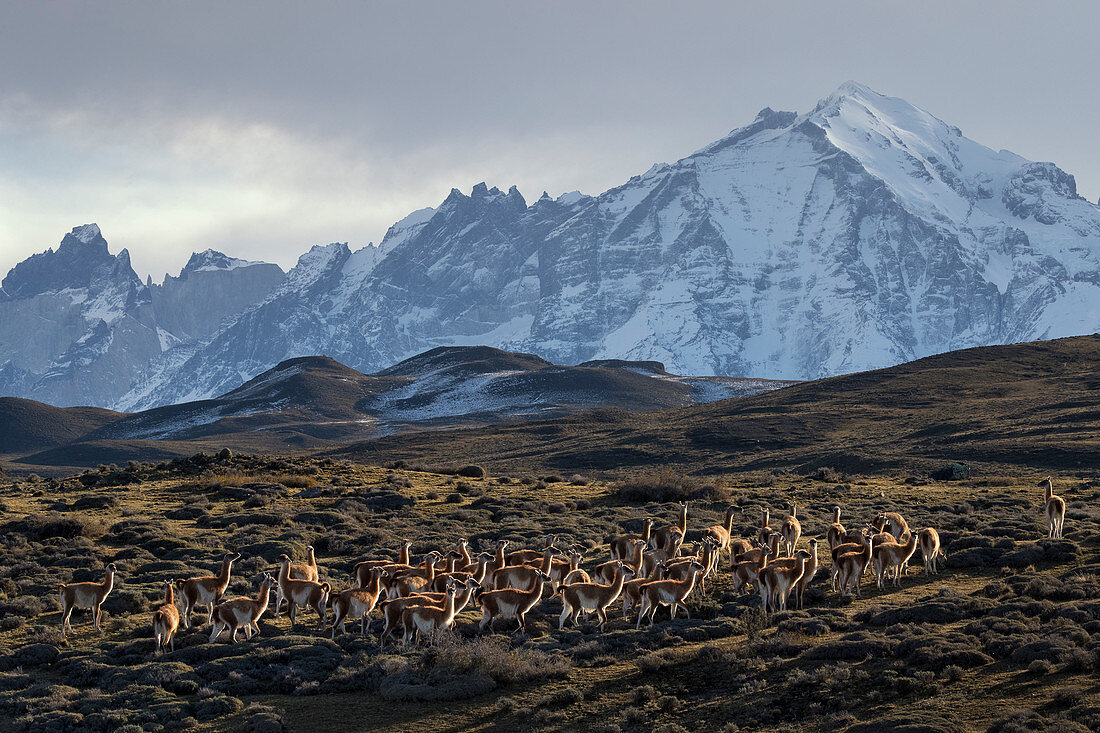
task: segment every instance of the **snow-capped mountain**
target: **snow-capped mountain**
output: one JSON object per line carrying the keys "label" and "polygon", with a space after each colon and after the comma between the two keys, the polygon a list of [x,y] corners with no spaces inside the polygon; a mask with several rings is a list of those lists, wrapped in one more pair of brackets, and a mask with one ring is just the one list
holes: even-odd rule
{"label": "snow-capped mountain", "polygon": [[168,351],[151,362],[128,395],[107,404],[129,410],[221,394],[285,359],[323,353],[366,373],[437,346],[482,344],[535,354],[561,365],[608,358],[663,361],[675,373],[803,379],[877,367],[957,348],[1095,332],[1100,321],[1100,208],[1077,196],[1074,178],[1053,165],[986,148],[920,108],[849,81],[805,114],[764,109],[752,123],[672,164],[659,165],[596,197],[574,193],[527,203],[518,191],[476,185],[468,196],[455,189],[438,208],[418,211],[390,229],[380,246],[353,252],[344,244],[313,248],[265,301],[232,319],[209,337]]}
{"label": "snow-capped mountain", "polygon": [[348,266],[355,256],[340,244],[308,254],[289,277],[309,285],[287,290],[246,314],[172,370],[162,372],[138,405],[147,406],[219,393],[284,358],[324,352],[360,370],[370,370],[438,345],[478,343],[534,353],[561,364],[603,358],[664,361],[676,373],[808,378],[877,367],[957,348],[1094,332],[1100,322],[1100,209],[1077,195],[1073,178],[1052,164],[1031,162],[1007,151],[994,152],[917,107],[849,81],[805,115],[764,109],[753,122],[676,163],[659,165],[596,197],[573,194],[528,204],[514,188],[506,193],[479,183],[468,197],[456,190],[437,208],[418,212],[394,227],[366,263]]}
{"label": "snow-capped mountain", "polygon": [[100,230],[94,223],[74,228],[56,248],[33,256],[13,268],[4,279],[0,291],[0,394],[31,398],[56,405],[113,405],[137,384],[139,375],[153,359],[173,347],[193,344],[218,328],[224,321],[260,301],[285,278],[278,266],[234,260],[212,250],[193,256],[178,278],[167,277],[163,285],[141,282],[131,266],[127,250],[113,256]]}

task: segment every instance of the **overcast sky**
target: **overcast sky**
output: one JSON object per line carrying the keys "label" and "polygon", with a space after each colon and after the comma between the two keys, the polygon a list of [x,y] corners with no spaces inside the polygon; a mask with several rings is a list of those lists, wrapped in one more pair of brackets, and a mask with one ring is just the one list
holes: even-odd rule
{"label": "overcast sky", "polygon": [[75,225],[96,221],[115,252],[128,247],[138,274],[177,272],[191,251],[212,247],[237,256],[291,265],[310,245],[347,240],[354,249],[381,238],[388,226],[415,209],[438,205],[453,186],[466,192],[480,180],[504,189],[515,183],[531,202],[544,191],[598,193],[659,162],[672,161],[749,122],[761,107],[805,111],[848,78],[907,99],[994,149],[1008,148],[1032,160],[1050,160],[1077,177],[1079,191],[1093,202],[1100,196],[1100,43],[1100,3],[1008,2],[691,3],[601,2],[215,2],[0,2],[0,275],[22,258],[55,245]]}

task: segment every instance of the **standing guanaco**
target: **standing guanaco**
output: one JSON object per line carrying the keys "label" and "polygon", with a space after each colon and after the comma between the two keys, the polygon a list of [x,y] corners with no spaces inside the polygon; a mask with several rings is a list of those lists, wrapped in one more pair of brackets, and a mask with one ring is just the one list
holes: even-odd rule
{"label": "standing guanaco", "polygon": [[[837,566],[838,576],[838,584],[841,594],[846,595],[853,587],[857,596],[861,598],[861,578],[871,559],[872,549],[870,537],[866,534],[861,534],[859,537],[862,548],[857,552],[834,553],[834,562]],[[836,549],[840,550],[846,546],[842,545]]]}
{"label": "standing guanaco", "polygon": [[564,609],[559,619],[559,630],[563,629],[567,619],[574,625],[580,612],[595,613],[598,619],[598,630],[602,631],[607,620],[606,610],[620,595],[627,575],[632,573],[620,559],[617,564],[613,582],[609,584],[591,583],[577,583],[561,587],[560,592]]}
{"label": "standing guanaco", "polygon": [[163,653],[166,647],[170,647],[174,652],[174,636],[179,626],[180,616],[175,600],[173,581],[169,580],[164,580],[165,594],[163,604],[156,609],[153,614],[153,629],[156,653]]}
{"label": "standing guanaco", "polygon": [[434,646],[436,642],[436,635],[439,630],[449,628],[453,622],[456,614],[455,600],[457,589],[452,585],[446,592],[442,608],[429,605],[412,606],[404,610],[402,617],[402,621],[405,631],[402,644],[406,645],[414,635],[428,635],[430,645]]}
{"label": "standing guanaco", "polygon": [[278,612],[279,598],[284,599],[288,605],[288,614],[291,624],[291,629],[295,629],[297,610],[299,606],[313,608],[321,622],[322,630],[327,624],[328,598],[331,591],[331,584],[291,578],[289,572],[291,561],[289,555],[283,554],[279,556],[280,568],[278,578],[278,585],[276,619]]}
{"label": "standing guanaco", "polygon": [[620,566],[624,566],[631,570],[634,576],[638,577],[642,574],[644,555],[647,544],[643,538],[633,541],[633,547],[628,559],[614,560],[602,563],[594,568],[592,576],[595,583],[607,585],[613,582]]}
{"label": "standing guanaco", "polygon": [[221,602],[214,609],[212,616],[213,628],[209,642],[213,643],[224,629],[230,629],[230,641],[235,644],[238,630],[243,627],[247,640],[259,632],[258,621],[268,607],[271,590],[276,581],[266,572],[262,579],[256,598],[243,597]]}
{"label": "standing guanaco", "polygon": [[705,530],[704,535],[712,538],[717,542],[719,553],[714,553],[714,567],[708,568],[708,573],[714,570],[720,557],[720,553],[730,549],[732,534],[732,524],[735,513],[743,513],[743,509],[736,505],[730,505],[726,511],[723,524],[719,525],[712,525]]}
{"label": "standing guanaco", "polygon": [[770,524],[770,510],[766,507],[762,507],[762,515],[761,524],[758,530],[757,537],[758,543],[762,545],[767,543],[774,531]]}
{"label": "standing guanaco", "polygon": [[838,504],[832,507],[833,514],[833,518],[832,522],[827,529],[826,538],[831,551],[844,542],[846,531],[844,525],[840,522],[841,508]]}
{"label": "standing guanaco", "polygon": [[388,572],[380,568],[374,568],[371,572],[371,581],[367,587],[355,587],[343,590],[332,596],[331,601],[334,616],[331,628],[333,640],[335,637],[336,629],[339,625],[341,633],[346,633],[345,620],[359,618],[361,622],[361,635],[365,634],[369,614],[373,611],[377,604],[382,591],[382,577]]}
{"label": "standing guanaco", "polygon": [[483,632],[487,625],[491,632],[495,631],[495,621],[499,618],[517,618],[519,631],[525,631],[526,614],[541,600],[544,584],[550,581],[549,575],[539,572],[534,586],[529,590],[520,590],[513,588],[507,588],[481,592],[475,596],[483,610],[483,616],[478,629]]}
{"label": "standing guanaco", "polygon": [[376,559],[364,561],[357,563],[353,571],[353,576],[358,587],[364,587],[370,582],[370,571],[375,567],[390,569],[396,566],[411,570],[410,559],[410,552],[411,544],[410,540],[404,540],[399,550],[397,560]]}
{"label": "standing guanaco", "polygon": [[307,557],[306,563],[292,563],[290,566],[290,577],[296,579],[307,580],[317,582],[319,578],[318,567],[316,561],[314,547],[311,545],[306,547]]}
{"label": "standing guanaco", "polygon": [[904,543],[893,541],[885,541],[874,548],[873,559],[876,576],[876,584],[879,589],[883,588],[883,579],[893,571],[893,581],[895,586],[899,586],[904,567],[917,548],[917,537],[913,532],[908,532]]}
{"label": "standing guanaco", "polygon": [[810,553],[804,550],[799,550],[793,558],[791,563],[779,562],[771,564],[761,571],[758,580],[759,589],[763,610],[765,614],[786,610],[789,596],[791,592],[802,577],[805,571],[806,562],[810,557]]}
{"label": "standing guanaco", "polygon": [[648,545],[652,537],[652,532],[654,521],[652,518],[646,518],[643,522],[643,529],[641,535],[624,535],[613,538],[609,540],[610,551],[612,560],[628,559],[633,551],[633,542],[638,539],[645,540]]}
{"label": "standing guanaco", "polygon": [[684,601],[694,587],[697,577],[705,569],[699,562],[693,562],[689,567],[689,576],[684,580],[677,580],[669,579],[657,581],[653,581],[642,586],[641,591],[641,599],[636,629],[640,629],[642,620],[648,615],[651,626],[658,606],[670,605],[670,619],[675,618],[678,608],[683,607],[686,615],[690,619],[690,613]]}
{"label": "standing guanaco", "polygon": [[185,629],[189,629],[191,625],[191,614],[196,605],[205,604],[209,606],[208,619],[212,624],[213,607],[219,603],[230,582],[232,566],[234,562],[240,559],[241,555],[237,553],[229,553],[223,557],[219,574],[198,577],[189,579],[180,578],[176,580],[176,586],[180,590],[184,600],[183,619]]}
{"label": "standing guanaco", "polygon": [[942,549],[939,533],[936,529],[930,527],[920,530],[918,537],[926,574],[939,574],[938,565],[942,565],[945,560],[945,556]]}
{"label": "standing guanaco", "polygon": [[1063,537],[1063,530],[1066,508],[1065,500],[1061,497],[1054,494],[1052,478],[1048,476],[1038,484],[1044,488],[1045,512],[1048,524],[1048,538],[1060,539]]}
{"label": "standing guanaco", "polygon": [[[431,592],[417,594],[392,600],[385,600],[380,602],[384,624],[379,641],[380,646],[384,643],[385,639],[393,633],[402,622],[402,617],[405,610],[411,607],[422,605],[441,605],[446,598],[446,588],[443,592]],[[456,614],[461,612],[480,588],[479,584],[472,578],[465,580],[464,589],[460,595],[456,596]],[[452,580],[447,589],[460,585]]]}
{"label": "standing guanaco", "polygon": [[791,500],[789,508],[790,513],[784,520],[781,526],[781,531],[788,556],[793,556],[794,550],[801,535],[802,531],[801,525],[796,515],[797,509],[796,502]]}
{"label": "standing guanaco", "polygon": [[534,586],[537,581],[539,575],[547,575],[548,579],[553,557],[561,552],[551,545],[543,551],[540,565],[536,567],[531,565],[508,565],[494,572],[491,581],[491,587],[495,589],[512,588],[520,590],[527,590]]}
{"label": "standing guanaco", "polygon": [[62,619],[62,632],[71,631],[70,617],[74,608],[86,608],[92,611],[94,629],[99,631],[102,614],[101,606],[114,587],[117,569],[114,563],[109,563],[105,569],[105,574],[103,582],[82,582],[66,584],[59,584],[59,591]]}
{"label": "standing guanaco", "polygon": [[675,545],[682,542],[687,530],[687,518],[688,502],[683,500],[680,504],[679,516],[677,524],[663,527],[658,530],[653,534],[652,539],[655,550],[670,550]]}

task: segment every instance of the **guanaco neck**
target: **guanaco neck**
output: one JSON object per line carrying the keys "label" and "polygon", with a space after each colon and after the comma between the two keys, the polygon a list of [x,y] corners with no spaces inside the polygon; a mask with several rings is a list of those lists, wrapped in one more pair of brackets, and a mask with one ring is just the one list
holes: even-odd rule
{"label": "guanaco neck", "polygon": [[222,565],[218,578],[219,582],[223,585],[228,583],[231,573],[231,568],[234,561],[231,559],[224,559]]}
{"label": "guanaco neck", "polygon": [[1044,483],[1044,492],[1045,500],[1049,502],[1053,496],[1053,486],[1051,480],[1047,479]]}
{"label": "guanaco neck", "polygon": [[641,542],[635,544],[633,553],[632,564],[634,568],[639,569],[642,567],[644,552],[646,545]]}
{"label": "guanaco neck", "polygon": [[641,538],[647,541],[647,544],[651,538],[653,525],[653,519],[647,519],[643,524],[643,529],[642,533]]}
{"label": "guanaco neck", "polygon": [[278,581],[281,585],[290,579],[290,559],[288,558],[281,563],[278,577]]}
{"label": "guanaco neck", "polygon": [[164,602],[165,605],[175,605],[174,591],[173,587],[169,582],[166,586]]}
{"label": "guanaco neck", "polygon": [[735,510],[731,507],[727,510],[725,518],[724,527],[727,535],[731,535],[732,531],[732,526],[734,515]]}
{"label": "guanaco neck", "polygon": [[617,569],[615,578],[612,584],[612,598],[616,597],[622,590],[625,580],[627,568],[621,567]]}
{"label": "guanaco neck", "polygon": [[766,507],[763,511],[761,525],[762,529],[769,526],[770,511]]}
{"label": "guanaco neck", "polygon": [[795,518],[796,518],[797,514],[797,506],[795,502],[791,503],[790,513],[790,517]]}
{"label": "guanaco neck", "polygon": [[841,510],[839,507],[835,507],[833,511],[833,524],[840,524],[840,518]]}
{"label": "guanaco neck", "polygon": [[482,557],[479,561],[478,568],[473,577],[480,586],[483,583],[488,570],[488,558]]}
{"label": "guanaco neck", "polygon": [[770,552],[774,556],[778,557],[779,547],[779,535],[772,534],[769,539]]}
{"label": "guanaco neck", "polygon": [[540,569],[544,573],[548,573],[552,565],[553,551],[551,547],[545,549]]}
{"label": "guanaco neck", "polygon": [[259,615],[261,615],[266,608],[270,596],[271,582],[265,579],[261,584],[256,600],[257,605],[260,611]]}
{"label": "guanaco neck", "polygon": [[681,505],[679,517],[678,526],[681,534],[685,534],[687,530],[687,503]]}
{"label": "guanaco neck", "polygon": [[312,567],[316,567],[316,563],[315,554],[314,548],[312,546],[308,548],[308,565]]}
{"label": "guanaco neck", "polygon": [[104,594],[108,593],[112,590],[115,576],[115,571],[109,568],[107,568],[105,572],[105,578],[102,584]]}
{"label": "guanaco neck", "polygon": [[461,557],[464,566],[471,564],[472,559],[469,553],[468,545],[465,541],[458,544],[458,551]]}
{"label": "guanaco neck", "polygon": [[494,560],[494,570],[499,570],[505,566],[505,544],[498,544]]}

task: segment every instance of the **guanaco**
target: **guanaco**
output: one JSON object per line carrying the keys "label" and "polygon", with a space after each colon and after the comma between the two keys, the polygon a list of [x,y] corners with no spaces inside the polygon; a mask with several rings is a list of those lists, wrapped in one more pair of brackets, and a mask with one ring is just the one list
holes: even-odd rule
{"label": "guanaco", "polygon": [[494,572],[492,576],[491,587],[495,589],[512,588],[520,590],[528,590],[536,583],[539,575],[546,575],[549,579],[549,572],[554,556],[561,553],[557,548],[550,546],[543,551],[540,565],[536,567],[529,565],[508,565]]}
{"label": "guanaco", "polygon": [[291,561],[289,555],[283,554],[278,558],[280,564],[276,613],[277,618],[280,597],[286,601],[288,606],[288,614],[291,624],[291,630],[295,629],[297,610],[298,606],[313,608],[317,614],[323,629],[327,624],[328,598],[331,591],[331,584],[291,578],[289,572]]}
{"label": "guanaco", "polygon": [[789,515],[785,518],[781,527],[781,531],[788,556],[793,556],[794,550],[801,535],[802,531],[801,524],[797,517],[797,506],[795,501],[791,501],[789,507]]}
{"label": "guanaco", "polygon": [[433,585],[436,573],[435,561],[443,555],[437,551],[431,551],[426,558],[423,567],[407,571],[402,571],[391,578],[389,583],[387,597],[391,599],[429,590]]}
{"label": "guanaco", "polygon": [[621,596],[623,600],[622,609],[624,619],[628,617],[629,611],[640,603],[641,595],[641,590],[644,585],[655,580],[663,580],[667,578],[667,567],[662,563],[658,563],[653,572],[652,576],[637,578],[624,582],[624,584]]}
{"label": "guanaco", "polygon": [[483,616],[478,629],[483,632],[487,625],[491,632],[495,632],[495,621],[499,618],[517,618],[518,631],[525,631],[526,614],[538,603],[542,595],[544,584],[550,580],[546,574],[538,572],[535,584],[530,590],[520,590],[513,588],[507,588],[481,592],[475,596],[483,610]]}
{"label": "guanaco", "polygon": [[[551,585],[556,595],[560,587],[567,582],[590,582],[591,580],[586,571],[579,568],[580,562],[583,557],[583,552],[579,546],[574,546],[570,551],[568,560],[553,558],[548,574],[551,579]],[[573,576],[572,580],[568,579]]]}
{"label": "guanaco", "polygon": [[840,591],[840,564],[838,559],[841,555],[862,552],[864,539],[870,541],[866,528],[859,531],[854,530],[847,532],[846,541],[838,545],[831,550],[832,561],[831,582],[834,591]]}
{"label": "guanaco", "polygon": [[764,614],[786,611],[788,599],[790,594],[804,574],[806,563],[810,558],[810,553],[804,550],[799,550],[792,559],[792,563],[777,562],[769,565],[761,571],[758,579],[759,591],[761,597]]}
{"label": "guanaco", "polygon": [[677,536],[681,544],[687,530],[687,520],[688,502],[683,501],[678,504],[680,504],[679,516],[677,524],[663,527],[655,532],[652,537],[652,540],[655,550],[669,550],[676,544],[675,539]]}
{"label": "guanaco", "polygon": [[627,575],[631,572],[620,559],[617,564],[613,582],[609,584],[591,583],[578,583],[561,587],[560,592],[564,609],[559,619],[559,630],[563,629],[567,619],[575,626],[580,612],[595,613],[598,619],[598,630],[602,631],[607,620],[606,610],[620,596]]}
{"label": "guanaco", "polygon": [[770,524],[770,510],[766,507],[762,507],[762,515],[761,524],[758,530],[757,537],[759,544],[766,544],[774,531]]}
{"label": "guanaco", "polygon": [[294,579],[308,580],[316,582],[319,579],[318,568],[316,561],[314,547],[311,545],[306,547],[307,557],[307,561],[303,563],[292,563],[290,567],[290,577]]}
{"label": "guanaco", "polygon": [[643,522],[643,529],[641,535],[624,535],[613,538],[609,540],[610,551],[612,560],[628,559],[633,551],[633,542],[638,539],[645,540],[648,545],[652,537],[652,532],[654,521],[652,518],[646,518]]}
{"label": "guanaco", "polygon": [[[860,538],[862,549],[857,552],[836,553],[834,561],[838,568],[838,585],[841,593],[847,595],[851,588],[854,588],[857,597],[861,597],[861,585],[860,581],[864,571],[870,562],[872,553],[871,539],[864,533]],[[841,545],[838,550],[845,546]]]}
{"label": "guanaco", "polygon": [[156,654],[164,653],[166,646],[174,650],[174,636],[178,630],[180,615],[175,601],[174,586],[171,580],[164,580],[165,594],[163,604],[156,609],[153,614],[153,630]]}
{"label": "guanaco", "polygon": [[767,552],[773,558],[779,557],[779,543],[781,539],[781,535],[777,532],[773,531],[770,535],[759,542],[760,546],[739,554],[734,555],[733,559],[734,565],[744,561],[754,560],[758,561],[761,555]]}
{"label": "guanaco", "polygon": [[59,591],[62,619],[62,632],[71,631],[70,617],[74,608],[86,608],[92,610],[94,629],[99,631],[102,614],[101,606],[114,587],[117,569],[114,563],[109,563],[105,569],[105,574],[103,582],[82,582],[66,584],[59,584]]}
{"label": "guanaco", "polygon": [[434,646],[436,641],[436,635],[439,630],[449,628],[453,622],[456,614],[455,609],[455,598],[457,590],[453,585],[446,592],[443,608],[425,605],[408,607],[402,614],[402,621],[405,629],[403,644],[407,645],[414,635],[428,635],[430,645]]}
{"label": "guanaco", "polygon": [[830,551],[844,542],[846,531],[840,519],[841,509],[839,505],[832,506],[833,518],[832,522],[827,529],[826,538],[829,545]]}
{"label": "guanaco", "polygon": [[618,567],[624,566],[631,570],[636,577],[642,574],[644,555],[647,544],[645,540],[639,539],[634,541],[630,555],[630,559],[614,560],[600,564],[593,571],[592,576],[595,583],[605,585],[612,583],[618,573]]}
{"label": "guanaco", "polygon": [[224,556],[219,573],[215,575],[203,576],[189,579],[179,578],[175,582],[183,597],[184,604],[183,615],[184,628],[188,630],[191,626],[191,615],[196,605],[203,604],[208,605],[208,621],[212,623],[213,607],[219,603],[230,582],[232,566],[234,562],[240,559],[241,555],[237,553],[231,553]]}
{"label": "guanaco", "polygon": [[396,567],[411,569],[410,560],[411,541],[405,540],[399,549],[397,560],[374,559],[360,562],[354,567],[353,574],[357,586],[364,587],[370,582],[370,571],[377,567],[392,570]]}
{"label": "guanaco", "polygon": [[753,549],[753,546],[751,540],[742,538],[738,538],[734,539],[731,539],[728,549],[731,556],[731,560],[737,556]]}
{"label": "guanaco", "polygon": [[[441,605],[446,598],[446,590],[439,592],[422,593],[392,600],[381,601],[379,605],[381,609],[384,623],[379,641],[380,647],[386,638],[392,634],[401,623],[404,611],[410,607],[422,605]],[[471,578],[465,582],[464,589],[456,598],[456,614],[461,612],[481,587]],[[453,581],[447,588],[458,587]]]}
{"label": "guanaco", "polygon": [[880,590],[883,586],[883,579],[893,571],[893,581],[895,586],[899,586],[904,567],[917,548],[917,537],[913,532],[908,532],[905,542],[887,541],[874,548],[873,558],[876,577],[876,585]]}
{"label": "guanaco", "polygon": [[542,549],[526,549],[516,550],[506,555],[507,565],[520,565],[539,562],[542,558],[546,550],[553,546],[556,539],[556,535],[547,535],[544,539],[544,543]]}
{"label": "guanaco", "polygon": [[268,607],[271,589],[276,584],[270,574],[264,573],[256,598],[243,597],[221,602],[215,606],[212,616],[213,628],[209,642],[213,643],[224,629],[229,628],[231,644],[236,642],[238,629],[244,627],[246,640],[259,633],[258,621]]}
{"label": "guanaco", "polygon": [[942,549],[939,533],[936,529],[930,527],[920,530],[918,537],[926,574],[939,574],[938,565],[942,565],[945,560],[945,555]]}
{"label": "guanaco", "polygon": [[[704,535],[711,537],[717,542],[719,551],[722,552],[728,550],[730,546],[732,534],[732,526],[735,513],[742,513],[743,509],[736,505],[730,505],[726,511],[723,523],[720,525],[713,525],[709,527],[704,531]],[[715,554],[714,559],[716,565],[719,555]],[[708,572],[714,569],[710,568]]]}
{"label": "guanaco", "polygon": [[1048,525],[1048,538],[1060,539],[1063,537],[1063,530],[1066,508],[1065,500],[1061,497],[1054,494],[1052,478],[1048,476],[1038,484],[1044,488],[1045,509]]}
{"label": "guanaco", "polygon": [[765,546],[756,556],[745,560],[735,561],[732,567],[733,592],[738,593],[747,588],[750,583],[757,583],[760,571],[766,567],[772,550]]}
{"label": "guanaco", "polygon": [[642,620],[648,615],[650,625],[653,624],[655,614],[658,607],[664,605],[670,605],[670,619],[675,619],[678,607],[683,607],[686,615],[690,619],[690,613],[684,601],[694,587],[697,577],[705,569],[699,562],[693,562],[689,567],[689,577],[684,580],[675,580],[669,579],[657,581],[653,581],[642,586],[641,591],[641,598],[636,629],[640,629]]}
{"label": "guanaco", "polygon": [[365,635],[369,615],[377,605],[382,592],[382,579],[386,571],[381,568],[374,568],[371,574],[371,581],[367,587],[355,587],[343,590],[332,596],[331,603],[333,610],[333,621],[331,627],[332,639],[335,639],[336,629],[338,626],[342,634],[346,632],[345,620],[359,618],[361,622],[360,634]]}
{"label": "guanaco", "polygon": [[[796,608],[802,608],[805,589],[815,576],[819,567],[818,542],[817,538],[810,538],[809,543],[811,549],[807,554],[807,561],[804,566],[804,571],[795,583],[787,588],[787,594],[782,601],[782,610],[786,610],[786,606],[789,597],[793,592],[796,597]],[[776,572],[789,570],[795,567],[797,563],[796,558],[786,558],[777,560],[769,567],[774,568]],[[773,592],[772,600],[773,608],[778,597]]]}

